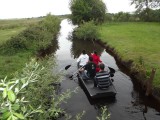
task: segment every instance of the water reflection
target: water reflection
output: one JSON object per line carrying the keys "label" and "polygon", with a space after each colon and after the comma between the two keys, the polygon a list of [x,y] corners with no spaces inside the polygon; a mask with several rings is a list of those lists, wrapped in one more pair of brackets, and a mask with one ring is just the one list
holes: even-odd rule
{"label": "water reflection", "polygon": [[75,38],[73,35],[73,38],[71,34],[69,37],[69,39],[72,43],[71,48],[71,53],[73,56],[73,58],[78,58],[81,53],[83,49],[85,49],[87,54],[90,55],[93,51],[97,51],[98,55],[100,55],[101,57],[101,55],[104,50],[104,48],[102,48],[98,43],[97,45],[94,41],[86,40],[80,40]]}

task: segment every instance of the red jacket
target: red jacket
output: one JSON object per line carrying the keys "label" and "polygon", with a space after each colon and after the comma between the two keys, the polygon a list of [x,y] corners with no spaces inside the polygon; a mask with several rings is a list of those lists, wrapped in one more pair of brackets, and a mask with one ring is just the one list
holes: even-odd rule
{"label": "red jacket", "polygon": [[96,67],[96,72],[100,72],[98,71],[100,70],[98,66],[100,62],[102,62],[99,56],[95,54],[91,54],[92,58],[93,58],[93,62],[96,64],[97,68]]}

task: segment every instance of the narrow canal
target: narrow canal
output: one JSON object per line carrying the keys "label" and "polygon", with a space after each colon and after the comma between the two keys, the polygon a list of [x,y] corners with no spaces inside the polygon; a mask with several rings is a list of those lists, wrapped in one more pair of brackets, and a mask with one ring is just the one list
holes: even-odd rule
{"label": "narrow canal", "polygon": [[[62,104],[62,108],[66,111],[73,116],[84,111],[86,112],[84,116],[83,115],[82,120],[97,120],[96,117],[99,113],[100,111],[100,107],[105,105],[108,109],[111,114],[111,120],[160,120],[160,113],[157,107],[156,108],[156,103],[148,98],[146,98],[142,96],[134,89],[135,87],[133,86],[131,78],[122,72],[120,70],[116,64],[116,62],[114,58],[105,51],[106,50],[96,43],[87,42],[87,40],[84,44],[82,41],[74,40],[72,40],[71,34],[75,26],[73,26],[67,19],[63,19],[61,23],[61,27],[60,34],[58,38],[58,42],[59,48],[56,52],[57,61],[58,61],[59,68],[65,68],[66,65],[72,64],[72,65],[69,69],[65,71],[65,73],[61,86],[61,92],[65,91],[68,89],[73,90],[78,87],[78,89],[77,93],[73,94],[71,98],[68,100],[66,104]],[[101,59],[103,62],[116,70],[116,72],[113,78],[114,80],[114,84],[117,91],[117,94],[115,99],[114,100],[110,100],[106,98],[104,99],[95,100],[91,100],[88,98],[83,90],[79,85],[76,76],[71,80],[70,81],[69,76],[73,74],[77,69],[76,68],[76,60],[82,50],[83,49],[84,49],[89,53],[93,51],[94,50],[98,51],[99,54],[101,54]],[[64,120],[63,116],[60,120]]]}

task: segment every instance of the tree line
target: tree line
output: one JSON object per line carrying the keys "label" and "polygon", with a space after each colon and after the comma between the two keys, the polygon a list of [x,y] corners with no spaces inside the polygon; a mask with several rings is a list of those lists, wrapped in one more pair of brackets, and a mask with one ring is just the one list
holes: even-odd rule
{"label": "tree line", "polygon": [[71,0],[70,3],[70,9],[72,13],[70,17],[71,19],[74,24],[82,24],[85,22],[94,21],[96,25],[97,24],[100,24],[104,22],[105,21],[136,21],[155,22],[159,22],[160,20],[160,9],[155,9],[160,7],[160,0],[131,0],[131,5],[133,5],[134,4],[136,9],[135,13],[128,13],[120,12],[115,14],[107,13],[107,8],[105,4],[102,0]]}

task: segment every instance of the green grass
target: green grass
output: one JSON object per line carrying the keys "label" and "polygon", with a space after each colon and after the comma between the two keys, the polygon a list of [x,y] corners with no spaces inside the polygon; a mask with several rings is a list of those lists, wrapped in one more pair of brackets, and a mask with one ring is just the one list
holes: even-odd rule
{"label": "green grass", "polygon": [[[21,19],[5,20],[0,20],[0,45],[2,45],[8,40],[12,37],[15,36],[24,30],[31,25],[33,25],[43,19],[41,18],[34,18],[32,19]],[[5,55],[5,56],[0,55],[0,79],[5,77],[6,76],[10,77],[14,76],[12,74],[17,71],[19,71],[26,65],[23,63],[27,63],[30,59],[31,55],[32,56],[30,52],[21,52],[21,53],[10,56]]]}
{"label": "green grass", "polygon": [[151,71],[152,68],[157,68],[154,84],[156,87],[160,87],[160,23],[143,23],[145,22],[139,23],[129,23],[125,22],[127,23],[104,23],[103,25],[99,26],[100,35],[101,35],[100,39],[107,43],[111,46],[114,47],[121,57],[125,60],[132,60],[136,63],[138,63],[140,59],[140,57],[143,58],[144,63],[147,70]]}
{"label": "green grass", "polygon": [[26,19],[14,19],[4,20],[0,20],[0,29],[8,29],[18,27],[27,26],[32,25],[38,22],[39,21],[40,21],[44,18],[28,18]]}
{"label": "green grass", "polygon": [[[54,16],[49,15],[44,18],[46,19],[40,18],[27,19],[9,20],[0,20],[0,79],[3,79],[6,75],[7,77],[12,78],[14,73],[21,70],[30,59],[31,57],[35,57],[37,53],[40,49],[44,49],[48,47],[52,42],[53,44],[53,38],[55,38],[59,31],[60,25],[59,27],[60,21],[58,18]],[[43,19],[43,22],[38,22]],[[55,48],[56,50],[56,46],[55,44]]]}
{"label": "green grass", "polygon": [[28,26],[33,25],[43,19],[44,18],[33,18],[29,19],[18,19],[4,20],[0,20],[0,45],[2,44],[11,38],[11,37],[16,35],[28,27]]}
{"label": "green grass", "polygon": [[20,72],[23,67],[24,69],[25,65],[24,63],[27,63],[31,58],[31,54],[28,52],[22,52],[24,53],[20,53],[12,56],[0,56],[0,71],[1,75],[0,73],[0,78],[5,78],[3,77],[8,76],[9,78],[13,77],[13,74],[18,71]]}
{"label": "green grass", "polygon": [[0,30],[0,45],[4,43],[11,38],[11,37],[16,35],[25,29],[27,27],[17,27],[19,28],[8,29]]}

